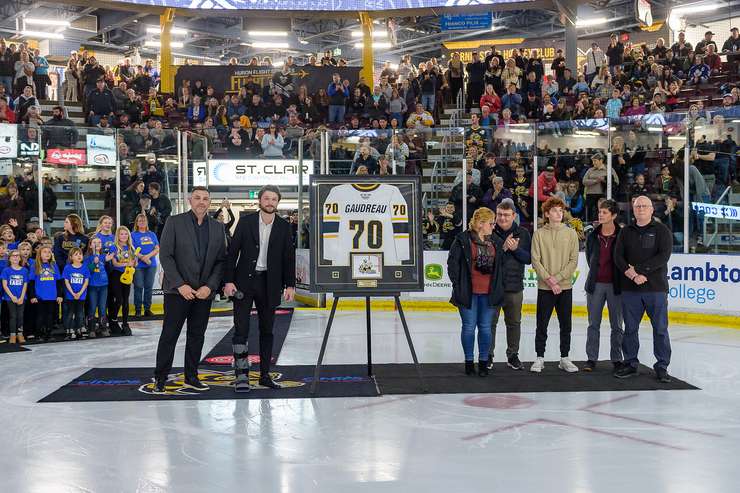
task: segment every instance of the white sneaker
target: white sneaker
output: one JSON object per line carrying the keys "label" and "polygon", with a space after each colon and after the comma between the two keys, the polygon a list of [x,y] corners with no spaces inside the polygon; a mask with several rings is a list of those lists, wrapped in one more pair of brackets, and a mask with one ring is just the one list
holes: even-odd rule
{"label": "white sneaker", "polygon": [[535,372],[540,373],[544,368],[545,362],[543,357],[537,357],[532,365],[531,364],[530,370],[531,372]]}
{"label": "white sneaker", "polygon": [[571,373],[578,372],[579,370],[577,366],[567,357],[563,357],[565,358],[561,358],[559,363],[558,368],[564,371]]}

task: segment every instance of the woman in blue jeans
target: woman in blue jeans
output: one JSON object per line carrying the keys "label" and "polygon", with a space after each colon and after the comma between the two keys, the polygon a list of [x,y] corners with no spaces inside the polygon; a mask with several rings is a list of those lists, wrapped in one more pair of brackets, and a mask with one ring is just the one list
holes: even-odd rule
{"label": "woman in blue jeans", "polygon": [[131,235],[133,247],[138,253],[138,257],[139,261],[134,276],[134,294],[135,316],[141,316],[143,307],[145,316],[152,316],[151,308],[152,298],[152,290],[157,270],[157,259],[156,257],[159,252],[159,244],[158,239],[155,233],[149,230],[147,218],[145,214],[140,214],[136,216],[135,224],[135,228]]}
{"label": "woman in blue jeans", "polygon": [[448,257],[448,272],[453,288],[451,303],[458,307],[462,321],[461,341],[465,357],[465,374],[475,375],[474,350],[477,327],[478,333],[478,375],[484,377],[488,375],[487,361],[492,339],[491,326],[493,314],[493,307],[501,304],[503,296],[502,278],[500,264],[500,256],[496,256],[496,250],[491,238],[495,216],[491,209],[483,207],[475,211],[470,221],[468,230],[458,234],[451,245]]}
{"label": "woman in blue jeans", "polygon": [[104,337],[111,336],[108,327],[106,314],[108,287],[108,279],[106,265],[112,259],[113,254],[109,253],[105,253],[102,239],[98,236],[93,236],[89,243],[88,248],[87,255],[84,262],[90,272],[90,282],[88,287],[87,300],[87,318],[86,322],[88,337],[93,339],[98,334]]}

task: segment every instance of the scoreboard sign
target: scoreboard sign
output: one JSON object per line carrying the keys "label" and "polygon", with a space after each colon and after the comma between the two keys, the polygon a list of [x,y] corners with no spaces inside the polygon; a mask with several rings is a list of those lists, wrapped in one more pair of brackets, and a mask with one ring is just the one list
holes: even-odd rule
{"label": "scoreboard sign", "polygon": [[310,177],[310,207],[313,212],[311,227],[311,249],[310,267],[311,273],[310,292],[321,292],[365,294],[397,292],[423,291],[423,257],[421,227],[421,182],[419,176],[341,176],[324,175]]}

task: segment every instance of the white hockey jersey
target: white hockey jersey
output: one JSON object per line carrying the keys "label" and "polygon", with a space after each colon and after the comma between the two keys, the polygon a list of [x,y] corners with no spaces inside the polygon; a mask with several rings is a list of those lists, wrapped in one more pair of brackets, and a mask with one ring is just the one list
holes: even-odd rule
{"label": "white hockey jersey", "polygon": [[385,184],[342,184],[333,188],[323,203],[321,230],[323,246],[323,258],[331,261],[334,266],[350,266],[350,252],[383,252],[383,265],[399,265],[410,258],[410,245],[408,207],[406,201],[396,186]]}

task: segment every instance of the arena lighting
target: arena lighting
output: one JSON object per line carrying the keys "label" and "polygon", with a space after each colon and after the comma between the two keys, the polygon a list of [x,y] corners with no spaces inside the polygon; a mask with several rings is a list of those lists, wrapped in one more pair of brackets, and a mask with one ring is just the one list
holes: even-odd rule
{"label": "arena lighting", "polygon": [[283,67],[285,62],[283,61],[276,61],[278,62],[273,62],[272,66],[276,68],[280,68]]}
{"label": "arena lighting", "polygon": [[[145,42],[145,46],[150,47],[160,47],[161,45],[160,41],[152,40]],[[170,47],[173,48],[180,48],[184,47],[184,43],[180,42],[170,42]]]}
{"label": "arena lighting", "polygon": [[252,37],[286,37],[290,34],[286,31],[248,31],[248,35]]}
{"label": "arena lighting", "polygon": [[525,134],[531,134],[532,132],[531,130],[523,129],[518,129],[514,128],[516,129],[510,129],[509,131],[510,133]]}
{"label": "arena lighting", "polygon": [[65,20],[55,20],[35,18],[24,18],[23,20],[24,24],[39,24],[49,26],[55,26],[66,27],[70,26],[70,22]]}
{"label": "arena lighting", "polygon": [[[391,48],[392,44],[389,42],[376,42],[378,43],[373,43],[373,49],[384,49]],[[360,49],[363,48],[364,44],[365,43],[359,42],[354,44],[354,48]]]}
{"label": "arena lighting", "polygon": [[289,43],[285,42],[254,42],[250,43],[242,43],[248,46],[255,48],[269,48],[282,49],[286,49],[290,47]]}
{"label": "arena lighting", "polygon": [[23,36],[31,37],[35,37],[43,39],[64,39],[64,34],[59,33],[23,30],[20,34]]}
{"label": "arena lighting", "polygon": [[610,22],[606,17],[596,17],[598,18],[584,19],[577,19],[575,25],[577,27],[588,27],[600,25]]}
{"label": "arena lighting", "polygon": [[[372,34],[374,39],[375,38],[387,38],[388,34],[386,30],[379,30],[375,31],[375,29]],[[360,38],[364,36],[364,35],[363,31],[352,31],[351,33],[351,37],[356,38]]]}
{"label": "arena lighting", "polygon": [[660,127],[649,127],[647,128],[648,132],[663,133],[664,130],[662,126]]}
{"label": "arena lighting", "polygon": [[[170,34],[175,35],[187,35],[188,31],[182,28],[172,27],[170,30]],[[161,34],[161,28],[157,26],[147,26],[146,32],[150,34]]]}
{"label": "arena lighting", "polygon": [[302,45],[308,45],[309,43],[309,42],[305,40],[299,39],[299,43]]}

